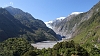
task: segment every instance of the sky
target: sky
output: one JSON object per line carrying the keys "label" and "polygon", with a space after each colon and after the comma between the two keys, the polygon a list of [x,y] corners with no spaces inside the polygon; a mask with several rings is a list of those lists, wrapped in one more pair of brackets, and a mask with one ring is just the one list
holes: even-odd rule
{"label": "sky", "polygon": [[66,17],[73,12],[85,12],[91,9],[94,5],[100,1],[100,0],[0,0],[0,7],[4,7],[2,8],[9,6],[11,6],[15,8],[18,8],[24,11],[29,13],[34,17],[37,19],[39,19],[45,22],[53,20],[60,17]]}

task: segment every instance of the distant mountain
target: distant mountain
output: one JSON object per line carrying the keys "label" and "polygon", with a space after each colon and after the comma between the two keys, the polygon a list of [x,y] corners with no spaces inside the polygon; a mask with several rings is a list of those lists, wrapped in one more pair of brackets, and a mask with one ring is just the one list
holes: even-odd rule
{"label": "distant mountain", "polygon": [[66,17],[62,17],[58,18],[57,19],[53,21],[45,22],[48,27],[54,30],[57,34],[62,36],[63,37],[70,38],[70,36],[72,32],[72,27],[74,27],[74,25],[72,26],[71,24],[71,26],[67,23],[73,23],[73,24],[77,22],[77,19],[76,22],[69,22],[76,19],[73,18],[80,14],[84,12],[72,12],[71,14]]}
{"label": "distant mountain", "polygon": [[55,23],[62,21],[62,20],[66,18],[64,17],[60,17],[52,21],[46,22],[45,23],[47,26],[48,27],[52,29],[52,25],[50,24]]}
{"label": "distant mountain", "polygon": [[[52,21],[45,22],[45,23],[47,26],[48,27],[52,29],[53,26],[50,24],[55,23],[56,23],[56,24],[65,19],[66,17],[60,17]],[[84,13],[82,12],[72,12],[71,14],[67,16],[68,17],[72,15],[77,15],[81,13]]]}
{"label": "distant mountain", "polygon": [[9,38],[17,37],[21,37],[25,38],[29,41],[35,41],[33,42],[48,40],[57,40],[57,37],[55,32],[49,28],[47,27],[46,26],[44,22],[40,20],[36,19],[30,14],[26,12],[24,12],[21,10],[17,8],[14,8],[10,6],[5,8],[0,8],[0,27],[1,25],[0,30],[0,41],[2,41]]}
{"label": "distant mountain", "polygon": [[48,21],[50,22],[45,22],[46,26],[52,29],[52,26],[50,24],[54,22],[52,21]]}

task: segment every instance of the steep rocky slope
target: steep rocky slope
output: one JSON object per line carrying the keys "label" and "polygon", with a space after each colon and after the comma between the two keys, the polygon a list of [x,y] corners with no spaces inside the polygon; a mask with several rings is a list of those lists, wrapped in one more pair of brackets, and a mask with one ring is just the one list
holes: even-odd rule
{"label": "steep rocky slope", "polygon": [[[49,24],[51,27],[52,25],[52,29],[58,34],[67,38],[67,39],[73,37],[74,37],[80,33],[82,31],[79,30],[81,25],[84,24],[82,23],[88,20],[91,20],[89,19],[95,15],[93,14],[97,14],[95,13],[99,12],[99,7],[100,5],[99,4],[100,2],[98,3],[92,7],[89,11],[82,13],[83,12],[79,13],[76,13],[78,14],[73,13],[64,19],[60,21],[55,21]],[[81,28],[83,28],[82,26]],[[87,25],[87,24],[86,23],[86,25]],[[88,24],[88,26],[89,26],[89,25]],[[77,39],[77,38],[76,37],[76,39]],[[79,38],[79,40],[80,40],[80,39]]]}
{"label": "steep rocky slope", "polygon": [[48,22],[48,23],[57,34],[62,36],[63,37],[70,38],[72,33],[73,33],[77,25],[77,23],[82,19],[79,19],[77,18],[81,16],[77,16],[81,14],[79,13],[85,14],[82,12],[74,12],[72,13],[65,18],[60,20],[56,20]]}
{"label": "steep rocky slope", "polygon": [[92,10],[90,10],[86,13],[91,12],[92,12],[91,17],[87,20],[86,20],[81,23],[80,24],[73,35],[73,38],[72,39],[76,42],[82,44],[84,46],[86,47],[84,48],[90,49],[87,47],[93,47],[93,46],[97,48],[100,48],[100,44],[99,46],[100,42],[100,2],[99,2],[90,9]]}

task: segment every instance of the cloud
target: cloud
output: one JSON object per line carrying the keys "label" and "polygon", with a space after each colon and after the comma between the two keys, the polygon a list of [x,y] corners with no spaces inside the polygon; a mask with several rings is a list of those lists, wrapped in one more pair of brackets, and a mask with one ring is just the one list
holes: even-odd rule
{"label": "cloud", "polygon": [[11,5],[13,5],[13,2],[8,3]]}
{"label": "cloud", "polygon": [[8,6],[13,6],[15,4],[12,2],[7,2],[9,3],[4,3],[4,5],[2,7],[4,8]]}

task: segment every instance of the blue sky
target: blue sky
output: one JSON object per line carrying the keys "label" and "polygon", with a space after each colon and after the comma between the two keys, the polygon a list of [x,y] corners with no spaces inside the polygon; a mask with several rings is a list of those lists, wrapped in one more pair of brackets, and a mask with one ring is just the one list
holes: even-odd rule
{"label": "blue sky", "polygon": [[37,19],[43,20],[44,22],[48,21],[53,20],[60,17],[65,17],[72,13],[73,12],[85,12],[89,10],[89,8],[90,10],[92,6],[93,8],[93,4],[94,5],[98,2],[100,1],[98,0],[0,0],[0,7],[12,6],[16,8],[19,8],[26,12],[28,12],[34,17]]}

